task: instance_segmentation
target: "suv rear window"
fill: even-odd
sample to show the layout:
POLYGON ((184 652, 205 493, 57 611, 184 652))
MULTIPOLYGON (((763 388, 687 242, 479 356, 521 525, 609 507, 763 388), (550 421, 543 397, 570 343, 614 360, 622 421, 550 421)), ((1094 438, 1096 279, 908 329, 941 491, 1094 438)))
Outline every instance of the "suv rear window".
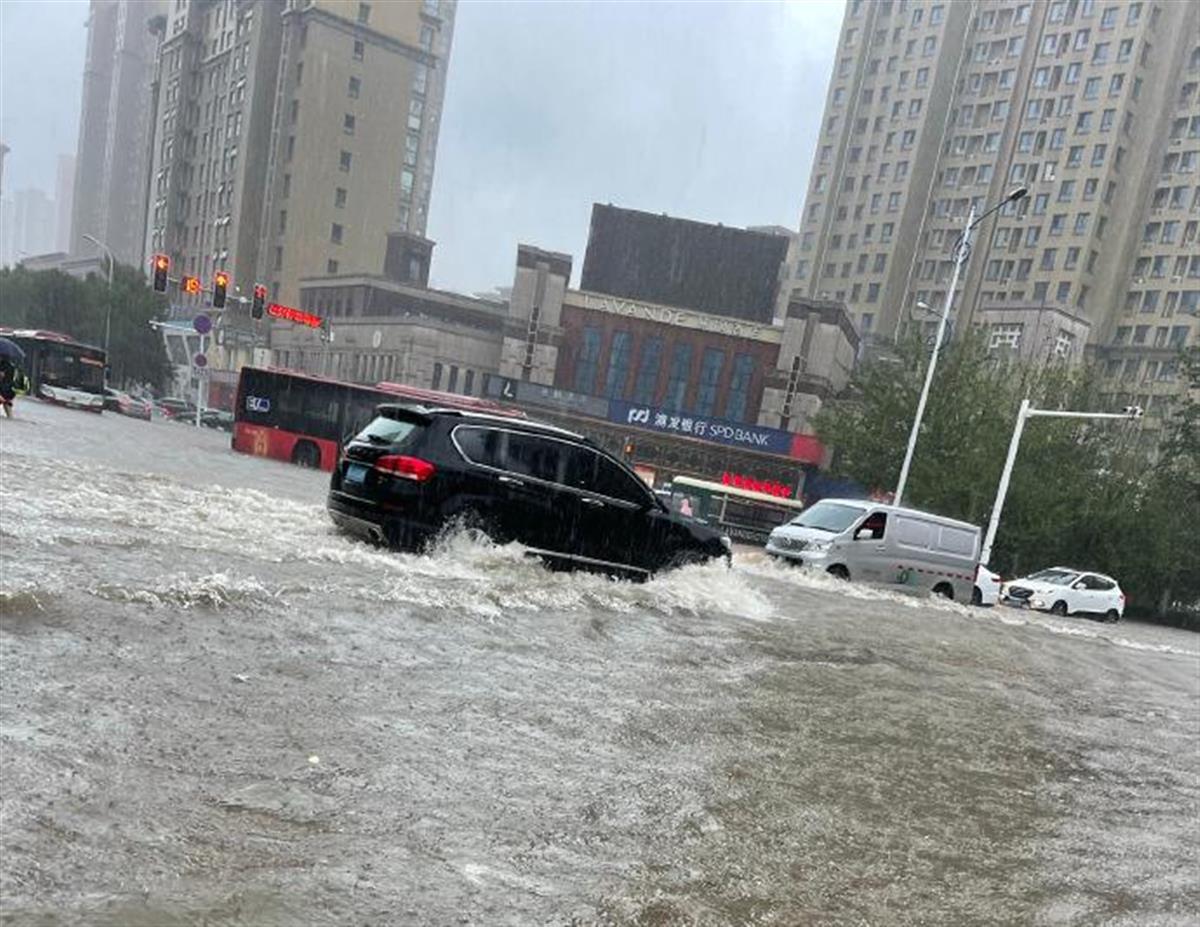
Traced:
POLYGON ((423 425, 415 421, 383 415, 378 415, 356 436, 356 440, 378 445, 387 445, 392 446, 409 442, 417 434, 423 430, 423 425))

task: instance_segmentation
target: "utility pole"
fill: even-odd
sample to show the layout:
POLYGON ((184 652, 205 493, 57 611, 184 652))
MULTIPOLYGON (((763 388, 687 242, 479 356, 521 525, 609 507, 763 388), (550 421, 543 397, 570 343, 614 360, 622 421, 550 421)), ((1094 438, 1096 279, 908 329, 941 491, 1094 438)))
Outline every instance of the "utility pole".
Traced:
POLYGON ((909 474, 917 440, 942 343, 962 268, 969 257, 971 249, 971 231, 985 218, 1007 204, 1023 198, 1029 191, 1024 187, 1018 187, 1001 201, 976 218, 975 207, 972 202, 963 231, 954 246, 954 268, 939 322, 924 382, 910 434, 901 471, 893 501, 894 505, 901 506, 909 474))
POLYGON ((1103 413, 1044 410, 1032 408, 1029 399, 1024 399, 1020 405, 1007 456, 998 486, 997 492, 980 556, 980 564, 986 566, 990 559, 1013 468, 1018 451, 1026 420, 1035 417, 1101 420, 1131 420, 1140 418, 1144 412, 1140 406, 1129 406, 1119 413, 1103 413))

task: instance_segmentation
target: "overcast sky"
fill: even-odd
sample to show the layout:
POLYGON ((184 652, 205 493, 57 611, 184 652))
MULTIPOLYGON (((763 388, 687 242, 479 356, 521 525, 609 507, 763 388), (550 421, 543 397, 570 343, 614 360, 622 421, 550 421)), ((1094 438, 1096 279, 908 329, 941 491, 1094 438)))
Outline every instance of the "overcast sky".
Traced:
MULTIPOLYGON (((427 232, 435 241, 433 284, 469 292, 510 284, 518 241, 573 254, 576 280, 584 253, 591 205, 594 201, 731 225, 795 225, 801 208, 842 12, 844 0, 794 0, 790 2, 460 2, 427 232)), ((75 152, 88 5, 80 0, 0 0, 0 138, 12 148, 4 167, 4 191, 37 185, 53 196, 56 155, 75 152)))

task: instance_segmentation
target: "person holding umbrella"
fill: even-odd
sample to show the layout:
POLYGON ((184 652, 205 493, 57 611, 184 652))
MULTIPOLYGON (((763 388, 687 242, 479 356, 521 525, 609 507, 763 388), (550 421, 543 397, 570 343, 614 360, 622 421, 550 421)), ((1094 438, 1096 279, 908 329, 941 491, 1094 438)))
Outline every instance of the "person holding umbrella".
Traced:
POLYGON ((5 416, 9 418, 13 418, 13 404, 18 384, 23 377, 17 364, 24 359, 24 353, 18 345, 9 339, 0 337, 0 400, 5 416))

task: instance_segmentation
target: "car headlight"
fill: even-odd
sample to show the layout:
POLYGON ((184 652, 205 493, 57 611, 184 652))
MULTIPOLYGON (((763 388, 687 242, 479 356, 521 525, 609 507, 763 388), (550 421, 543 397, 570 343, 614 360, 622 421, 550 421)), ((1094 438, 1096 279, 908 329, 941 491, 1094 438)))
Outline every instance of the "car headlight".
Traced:
POLYGON ((807 549, 811 551, 820 552, 828 551, 832 546, 832 542, 828 541, 812 541, 807 544, 807 549))
POLYGON ((732 542, 729 536, 720 536, 720 542, 727 552, 732 552, 732 542))

